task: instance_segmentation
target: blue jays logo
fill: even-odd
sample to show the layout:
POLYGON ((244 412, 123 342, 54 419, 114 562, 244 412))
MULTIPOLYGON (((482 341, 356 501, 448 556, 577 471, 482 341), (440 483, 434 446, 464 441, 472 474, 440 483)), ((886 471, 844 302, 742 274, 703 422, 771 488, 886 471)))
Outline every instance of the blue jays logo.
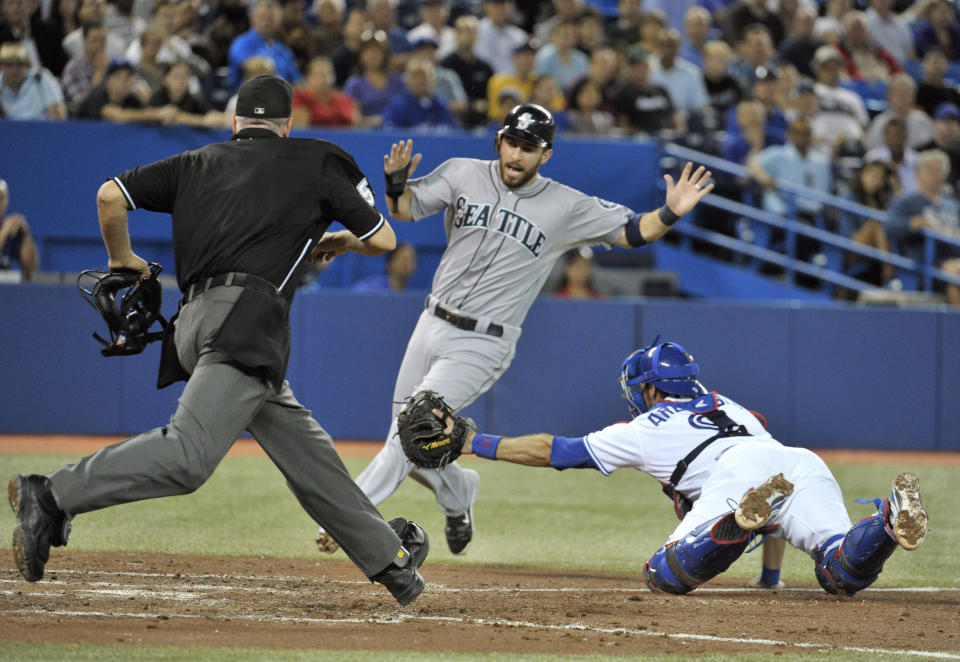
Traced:
POLYGON ((535 121, 530 113, 522 113, 517 119, 517 127, 521 130, 525 130, 535 121))
POLYGON ((688 421, 691 426, 697 429, 719 431, 719 426, 711 421, 709 418, 702 414, 691 414, 688 421))

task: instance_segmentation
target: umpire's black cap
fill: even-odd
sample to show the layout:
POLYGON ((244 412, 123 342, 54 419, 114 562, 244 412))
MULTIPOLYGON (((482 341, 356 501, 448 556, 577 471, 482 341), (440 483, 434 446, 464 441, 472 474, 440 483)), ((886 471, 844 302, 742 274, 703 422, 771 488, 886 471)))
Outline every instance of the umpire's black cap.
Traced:
POLYGON ((498 136, 506 135, 538 147, 551 148, 556 130, 556 124, 552 115, 546 108, 536 104, 527 103, 516 106, 507 114, 499 131, 498 136))
POLYGON ((289 83, 279 77, 270 75, 262 75, 245 82, 239 89, 235 114, 239 117, 258 118, 290 118, 292 111, 292 101, 293 91, 289 83))

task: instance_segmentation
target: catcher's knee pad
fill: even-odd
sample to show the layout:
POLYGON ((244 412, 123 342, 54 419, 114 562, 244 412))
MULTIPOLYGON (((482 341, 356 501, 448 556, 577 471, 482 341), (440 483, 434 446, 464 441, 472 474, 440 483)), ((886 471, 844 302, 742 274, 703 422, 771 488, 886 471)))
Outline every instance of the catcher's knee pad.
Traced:
POLYGON ((844 535, 836 535, 827 540, 817 552, 815 574, 822 588, 830 593, 852 595, 873 583, 881 571, 884 563, 898 545, 887 520, 888 500, 874 499, 879 512, 858 522, 844 535))
POLYGON ((704 523, 680 539, 661 547, 644 567, 644 581, 652 591, 679 594, 687 593, 706 581, 725 571, 743 553, 751 538, 751 533, 743 530, 736 523, 732 512, 717 519, 704 523))

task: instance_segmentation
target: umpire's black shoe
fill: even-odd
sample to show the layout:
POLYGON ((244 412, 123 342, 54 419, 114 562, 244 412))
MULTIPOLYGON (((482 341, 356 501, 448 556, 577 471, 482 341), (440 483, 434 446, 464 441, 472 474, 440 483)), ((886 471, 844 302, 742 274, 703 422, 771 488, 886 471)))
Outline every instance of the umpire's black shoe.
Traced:
POLYGON ((45 476, 17 474, 11 477, 8 487, 8 499, 17 520, 13 533, 12 547, 16 564, 20 573, 27 581, 34 582, 42 579, 51 546, 62 546, 67 543, 70 527, 70 520, 57 505, 52 493, 49 479, 45 476))
POLYGON ((425 583, 418 570, 424 561, 429 550, 429 540, 425 531, 417 524, 398 517, 388 522, 401 539, 403 544, 391 564, 370 579, 385 585, 401 606, 405 606, 414 600, 423 591, 425 583))

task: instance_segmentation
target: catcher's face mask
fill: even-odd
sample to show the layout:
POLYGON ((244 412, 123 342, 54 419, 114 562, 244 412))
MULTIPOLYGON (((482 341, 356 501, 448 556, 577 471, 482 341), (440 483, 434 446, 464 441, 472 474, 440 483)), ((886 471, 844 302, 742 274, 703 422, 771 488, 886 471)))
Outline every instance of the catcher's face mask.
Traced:
POLYGON ((160 313, 162 302, 162 291, 157 277, 163 268, 157 263, 150 263, 150 277, 142 280, 140 272, 129 270, 117 270, 109 271, 87 270, 80 273, 77 280, 77 286, 82 296, 106 321, 110 337, 109 342, 94 332, 93 337, 105 347, 100 352, 105 356, 128 355, 138 354, 151 342, 161 339, 167 322, 160 313), (162 331, 150 332, 150 327, 156 322, 160 323, 162 331))

